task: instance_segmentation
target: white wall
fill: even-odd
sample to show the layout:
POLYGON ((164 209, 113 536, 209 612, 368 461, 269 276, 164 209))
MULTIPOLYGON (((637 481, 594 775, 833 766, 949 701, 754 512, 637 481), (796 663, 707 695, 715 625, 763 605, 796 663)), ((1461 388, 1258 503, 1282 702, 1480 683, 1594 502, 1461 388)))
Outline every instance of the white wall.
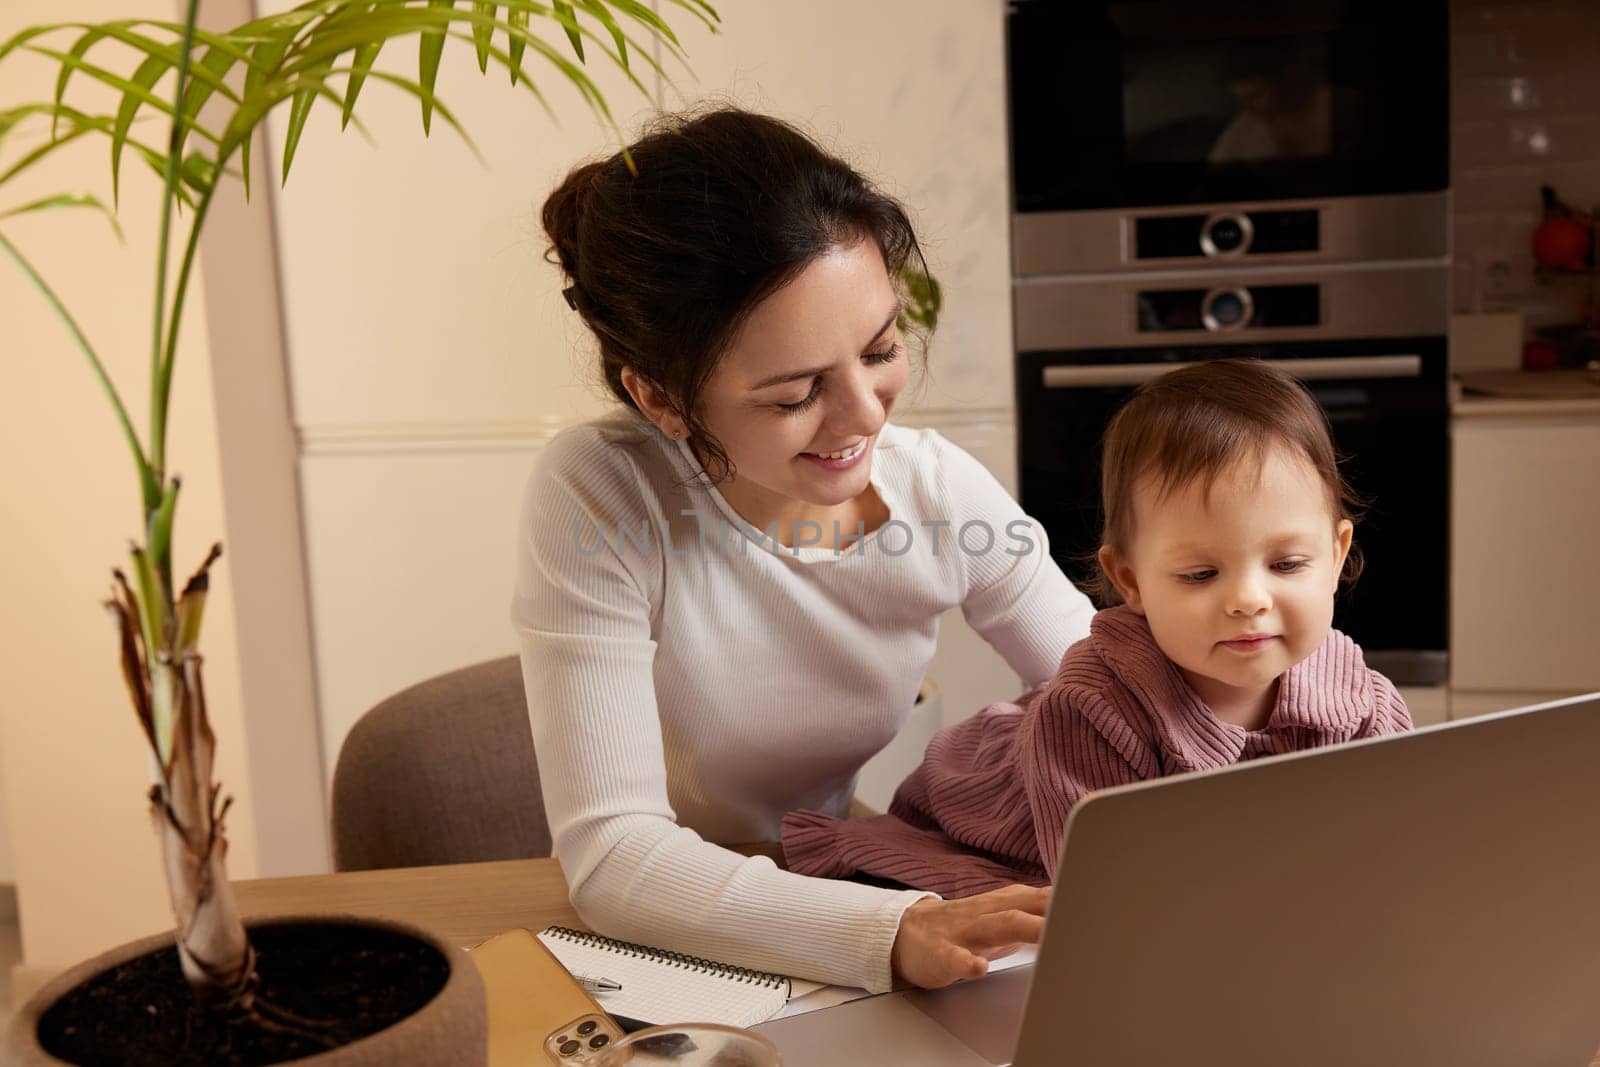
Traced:
MULTIPOLYGON (((7 793, 5 786, 3 747, 0 747, 0 886, 14 885, 16 877, 11 847, 11 835, 6 801, 7 793)), ((1 745, 4 738, 0 738, 1 745)))
MULTIPOLYGON (((0 513, 4 550, 0 555, 0 675, 6 686, 0 709, 0 748, 25 960, 38 971, 63 966, 130 938, 171 924, 146 798, 150 777, 146 747, 120 677, 113 625, 101 603, 142 519, 132 461, 98 386, 57 320, 9 262, 1 264, 0 454, 7 458, 0 513)), ((149 172, 130 162, 124 170, 122 197, 127 247, 118 247, 104 223, 85 213, 52 213, 0 224, 58 289, 123 389, 136 426, 145 426, 155 223, 158 185, 149 172)), ((186 575, 223 528, 203 309, 192 305, 175 377, 169 450, 174 471, 184 476, 174 551, 174 568, 186 575)), ((230 818, 230 868, 237 877, 255 874, 252 796, 244 760, 233 605, 226 561, 214 575, 203 643, 211 718, 219 741, 218 777, 236 802, 230 818)), ((13 0, 0 7, 0 39, 36 22, 135 16, 171 19, 172 0, 13 0)), ((0 205, 11 207, 50 193, 86 187, 105 193, 106 144, 92 140, 68 151, 56 164, 3 188, 0 205)), ((0 100, 49 99, 54 68, 15 57, 0 65, 0 100)))
MULTIPOLYGON (((546 74, 539 81, 562 125, 555 126, 525 90, 479 74, 470 48, 447 48, 437 88, 488 160, 482 166, 437 117, 430 142, 423 139, 416 101, 374 82, 363 90, 362 111, 380 147, 340 133, 334 112, 315 113, 305 129, 294 173, 276 201, 295 420, 302 442, 301 477, 326 772, 331 776, 344 734, 369 706, 405 685, 444 670, 514 650, 508 615, 516 508, 533 452, 560 427, 603 410, 606 403, 582 380, 577 330, 543 254, 536 213, 544 194, 577 159, 612 146, 611 133, 592 122, 577 95, 546 74)), ((619 76, 599 78, 619 116, 649 107, 619 76)), ((379 61, 415 74, 416 50, 407 41, 379 61)), ((288 9, 290 0, 276 0, 262 9, 288 9)))
POLYGON ((722 5, 726 28, 716 37, 691 32, 686 43, 698 84, 683 79, 665 94, 665 107, 716 96, 796 121, 908 205, 934 274, 944 283, 947 305, 931 360, 935 376, 918 406, 935 411, 978 409, 1008 419, 1012 403, 1008 194, 1004 93, 1002 0, 884 0, 867 4, 836 0, 798 4, 746 3, 722 5))
MULTIPOLYGON (((207 309, 207 342, 215 353, 212 395, 228 549, 227 575, 234 598, 244 746, 256 801, 254 828, 260 874, 270 876, 322 873, 332 868, 318 715, 298 472, 299 443, 293 425, 272 214, 275 167, 265 134, 258 130, 252 156, 252 197, 247 200, 237 182, 213 199, 200 249, 205 284, 194 293, 207 309)), ((207 29, 227 29, 253 18, 253 0, 206 0, 200 22, 207 29)), ((215 129, 226 121, 227 102, 216 96, 201 117, 215 129)))
MULTIPOLYGON (((441 123, 423 143, 415 101, 370 85, 361 102, 381 148, 339 133, 333 112, 314 113, 277 212, 295 415, 303 444, 301 471, 326 770, 351 724, 372 704, 406 684, 468 662, 515 651, 507 617, 518 495, 536 452, 558 429, 604 410, 610 402, 595 383, 589 339, 560 297, 558 271, 545 263, 537 208, 572 164, 616 145, 556 78, 543 78, 559 127, 501 76, 480 77, 469 48, 447 51, 438 86, 489 161, 481 167, 441 123)), ((897 0, 863 5, 836 0, 795 6, 743 1, 721 6, 725 28, 717 37, 668 8, 698 78, 664 94, 668 107, 714 92, 799 122, 908 202, 948 296, 945 317, 932 354, 935 377, 905 421, 934 424, 1013 480, 1001 0, 897 0)), ((937 667, 951 714, 964 714, 1017 685, 1000 660, 966 630, 954 614, 937 667)), ((600 79, 630 134, 650 106, 612 74, 600 79)), ((400 46, 385 61, 415 70, 415 50, 400 46)))

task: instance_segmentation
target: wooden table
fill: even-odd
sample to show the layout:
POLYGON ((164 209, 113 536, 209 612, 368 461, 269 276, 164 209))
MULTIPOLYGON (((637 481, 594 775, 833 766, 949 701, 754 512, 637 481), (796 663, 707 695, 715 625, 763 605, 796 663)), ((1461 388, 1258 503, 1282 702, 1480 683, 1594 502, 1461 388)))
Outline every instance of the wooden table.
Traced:
MULTIPOLYGON (((236 881, 234 885, 242 914, 247 918, 292 914, 343 913, 408 921, 435 931, 466 949, 506 929, 521 926, 537 931, 552 924, 587 930, 569 903, 566 885, 557 860, 548 858, 236 881)), ((748 846, 738 851, 771 854, 772 846, 748 846)), ((1599 1052, 1589 1067, 1600 1067, 1599 1052)))
POLYGON ((536 931, 553 924, 586 930, 568 900, 567 887, 556 859, 546 858, 236 881, 234 885, 242 914, 247 918, 292 914, 343 913, 408 921, 436 932, 465 948, 519 925, 536 931))

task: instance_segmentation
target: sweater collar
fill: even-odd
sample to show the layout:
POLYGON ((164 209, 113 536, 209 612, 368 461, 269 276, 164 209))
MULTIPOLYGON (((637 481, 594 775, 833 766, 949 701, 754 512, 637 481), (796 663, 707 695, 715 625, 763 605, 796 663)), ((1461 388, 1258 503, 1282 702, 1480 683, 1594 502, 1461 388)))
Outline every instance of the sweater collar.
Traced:
POLYGON ((1256 732, 1218 719, 1159 648, 1144 617, 1124 606, 1099 611, 1092 621, 1090 639, 1098 655, 1122 684, 1134 693, 1151 718, 1163 754, 1176 770, 1200 770, 1238 762, 1252 736, 1290 731, 1309 732, 1326 745, 1353 738, 1369 714, 1375 698, 1372 681, 1358 647, 1343 633, 1333 629, 1312 654, 1280 676, 1277 699, 1266 726, 1256 732))

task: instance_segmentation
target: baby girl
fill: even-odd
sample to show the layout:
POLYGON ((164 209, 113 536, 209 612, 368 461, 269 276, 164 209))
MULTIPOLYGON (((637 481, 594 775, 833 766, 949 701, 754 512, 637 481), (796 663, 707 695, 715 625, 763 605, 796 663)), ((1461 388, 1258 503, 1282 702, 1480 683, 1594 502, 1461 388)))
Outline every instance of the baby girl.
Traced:
POLYGON ((887 816, 845 822, 810 812, 791 812, 783 821, 783 844, 790 870, 809 875, 869 874, 955 898, 1018 882, 1040 885, 1052 882, 1067 814, 1091 790, 1410 729, 1408 709, 1390 681, 1366 666, 1358 646, 1330 625, 1337 588, 1360 569, 1352 548, 1354 498, 1341 477, 1325 417, 1314 399, 1276 364, 1223 359, 1178 369, 1140 387, 1107 428, 1102 463, 1103 533, 1098 556, 1101 603, 1089 636, 1068 649, 1054 678, 1012 703, 997 703, 934 736, 921 766, 899 787, 887 816))

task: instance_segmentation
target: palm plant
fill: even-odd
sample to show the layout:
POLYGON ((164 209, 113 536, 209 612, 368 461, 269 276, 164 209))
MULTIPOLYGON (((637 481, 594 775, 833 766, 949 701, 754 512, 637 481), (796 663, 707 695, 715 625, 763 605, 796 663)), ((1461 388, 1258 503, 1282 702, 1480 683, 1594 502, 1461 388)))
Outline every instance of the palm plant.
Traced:
MULTIPOLYGON (((57 77, 51 99, 0 110, 0 149, 21 131, 48 123, 48 134, 0 172, 0 187, 80 138, 105 137, 110 147, 111 205, 91 193, 61 194, 0 211, 0 219, 49 209, 86 208, 104 215, 114 228, 121 165, 129 149, 162 178, 150 360, 148 440, 142 442, 95 349, 51 287, 2 232, 0 249, 24 272, 62 320, 107 395, 131 453, 141 491, 143 542, 132 544, 128 570, 116 569, 108 607, 117 624, 124 680, 157 768, 149 799, 163 848, 183 973, 197 996, 272 1029, 304 1024, 258 996, 254 956, 226 878, 224 821, 229 804, 212 778, 215 741, 208 723, 198 648, 210 570, 222 548, 214 546, 179 590, 173 582, 172 530, 181 481, 168 468, 167 416, 181 316, 207 212, 225 179, 237 173, 248 197, 252 134, 272 110, 287 102, 280 172, 286 181, 306 120, 317 105, 338 110, 342 127, 355 122, 357 98, 370 79, 415 96, 426 133, 435 114, 466 138, 454 114, 433 92, 447 39, 471 44, 482 73, 493 63, 549 111, 524 59, 573 84, 596 115, 617 130, 605 100, 583 65, 598 51, 648 97, 634 67, 639 59, 661 74, 652 45, 681 60, 677 38, 666 22, 641 0, 471 0, 315 0, 219 34, 197 28, 198 0, 189 0, 183 23, 127 19, 97 24, 67 23, 29 28, 0 45, 0 63, 27 53, 54 63, 57 77), (378 53, 393 40, 414 35, 420 39, 415 78, 375 68, 378 53), (68 104, 67 90, 79 82, 111 87, 117 93, 115 111, 97 114, 68 104), (139 62, 129 74, 98 61, 110 44, 125 46, 139 62), (168 136, 158 145, 133 136, 137 119, 160 118, 168 136), (169 277, 169 253, 180 219, 188 225, 175 275, 169 277), (567 43, 559 47, 532 32, 535 19, 559 28, 567 43)), ((668 0, 715 31, 718 14, 705 0, 668 0)))

